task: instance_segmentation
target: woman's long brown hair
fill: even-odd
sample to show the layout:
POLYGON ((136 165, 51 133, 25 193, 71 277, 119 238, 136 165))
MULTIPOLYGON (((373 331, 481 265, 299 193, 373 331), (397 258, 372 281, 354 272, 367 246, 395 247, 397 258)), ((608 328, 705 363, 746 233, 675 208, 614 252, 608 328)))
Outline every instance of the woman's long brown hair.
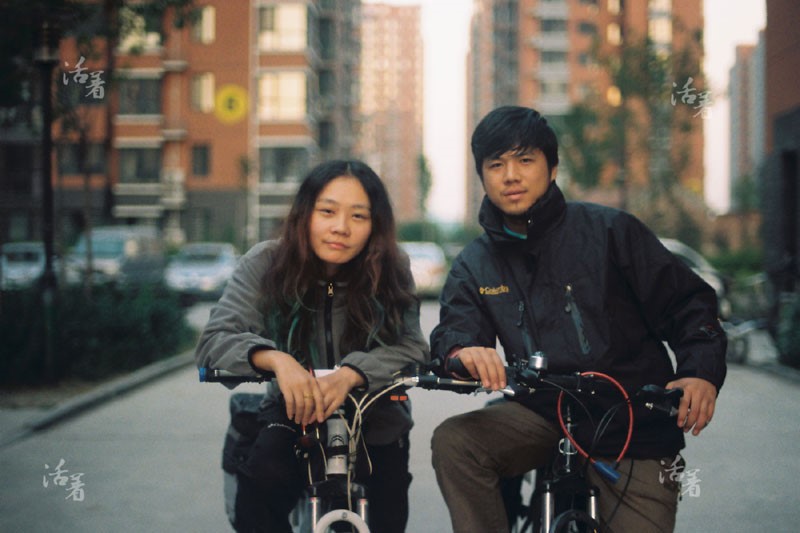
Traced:
POLYGON ((367 350, 379 344, 393 344, 403 333, 404 312, 417 303, 412 291, 412 282, 408 269, 404 268, 396 241, 393 211, 384 185, 372 169, 362 162, 354 160, 336 160, 320 164, 309 173, 301 184, 283 228, 281 239, 263 280, 263 304, 268 329, 281 350, 290 353, 305 363, 322 366, 314 339, 316 310, 322 305, 324 291, 321 282, 346 282, 346 325, 339 347, 342 357, 353 350, 367 350), (353 177, 361 183, 370 201, 372 230, 366 246, 358 255, 339 269, 335 279, 326 279, 322 262, 312 250, 309 239, 310 221, 318 195, 332 180, 342 176, 353 177))

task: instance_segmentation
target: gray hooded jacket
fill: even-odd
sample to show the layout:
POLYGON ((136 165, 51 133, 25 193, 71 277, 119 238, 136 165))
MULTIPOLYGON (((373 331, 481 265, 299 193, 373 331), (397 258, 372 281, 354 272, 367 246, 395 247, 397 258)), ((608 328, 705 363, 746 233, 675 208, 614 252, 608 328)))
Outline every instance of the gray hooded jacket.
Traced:
MULTIPOLYGON (((248 361, 249 354, 258 349, 277 349, 278 343, 270 337, 265 328, 265 318, 259 306, 262 279, 277 247, 277 241, 266 241, 256 245, 241 258, 218 303, 212 308, 209 320, 200 338, 195 354, 197 366, 222 369, 246 376, 258 376, 248 361)), ((333 284, 330 324, 335 363, 352 367, 366 379, 366 389, 372 392, 391 383, 393 374, 411 363, 426 363, 430 357, 429 349, 420 327, 418 303, 405 312, 405 334, 398 344, 377 347, 369 351, 355 351, 343 356, 339 353, 338 344, 344 327, 346 286, 333 284)), ((391 443, 410 430, 413 424, 410 414, 410 405, 407 400, 403 402, 380 402, 370 414, 364 428, 365 439, 369 444, 378 445, 391 443)), ((319 309, 317 341, 321 353, 325 352, 325 309, 319 309)), ((279 400, 278 383, 270 382, 267 386, 265 403, 279 400)), ((320 281, 320 290, 328 290, 327 283, 320 281)))

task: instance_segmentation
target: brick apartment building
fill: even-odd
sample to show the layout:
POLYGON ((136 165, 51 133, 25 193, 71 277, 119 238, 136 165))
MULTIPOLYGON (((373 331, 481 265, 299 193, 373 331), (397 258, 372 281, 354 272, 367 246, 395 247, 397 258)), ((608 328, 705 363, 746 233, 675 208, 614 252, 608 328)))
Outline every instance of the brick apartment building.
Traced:
MULTIPOLYGON (((697 66, 693 80, 694 87, 702 87, 703 81, 699 65, 702 60, 701 36, 703 25, 702 0, 477 0, 471 24, 467 90, 467 130, 469 136, 480 118, 496 106, 514 104, 534 107, 554 122, 566 114, 574 104, 594 100, 612 106, 627 105, 636 114, 635 103, 621 102, 619 92, 597 60, 596 50, 607 56, 621 57, 625 44, 649 37, 658 53, 667 56, 673 51, 689 47, 694 49, 697 66)), ((685 150, 686 165, 679 182, 702 198, 703 178, 703 126, 701 118, 695 118, 690 132, 652 130, 659 137, 655 145, 667 154, 649 153, 641 149, 642 140, 636 128, 629 127, 627 131, 625 173, 628 187, 645 185, 652 174, 660 171, 664 164, 661 158, 678 156, 677 150, 685 150)), ((475 174, 473 162, 468 160, 466 214, 475 216, 484 192, 475 174)), ((687 109, 671 105, 668 95, 662 105, 663 112, 686 113, 687 109)), ((606 172, 601 180, 608 193, 614 181, 615 172, 606 172)), ((606 203, 619 204, 619 198, 614 193, 605 195, 606 203)), ((567 177, 567 168, 560 168, 559 176, 567 177)), ((681 86, 689 81, 673 80, 681 86)))
MULTIPOLYGON (((61 40, 60 61, 53 83, 76 105, 70 128, 61 120, 54 122, 54 179, 57 237, 66 241, 84 227, 87 205, 95 225, 101 218, 103 206, 109 206, 113 223, 157 226, 169 241, 226 240, 244 246, 275 235, 304 173, 322 159, 353 156, 357 133, 360 1, 356 0, 196 0, 199 19, 177 30, 168 11, 163 20, 149 20, 124 6, 119 14, 124 26, 132 28, 118 44, 113 55, 113 79, 108 79, 103 41, 95 43, 96 56, 85 57, 69 34, 61 40), (81 140, 85 140, 86 165, 80 165, 81 140), (104 150, 105 140, 111 139, 111 150, 104 150)), ((21 219, 39 217, 38 211, 17 211, 19 229, 36 225, 21 219)), ((26 233, 4 229, 3 241, 26 233)))
POLYGON ((364 3, 362 7, 361 43, 361 117, 358 151, 364 159, 384 180, 393 203, 396 218, 401 222, 421 219, 419 172, 418 160, 423 150, 423 99, 422 76, 423 54, 421 32, 421 6, 403 6, 364 3))

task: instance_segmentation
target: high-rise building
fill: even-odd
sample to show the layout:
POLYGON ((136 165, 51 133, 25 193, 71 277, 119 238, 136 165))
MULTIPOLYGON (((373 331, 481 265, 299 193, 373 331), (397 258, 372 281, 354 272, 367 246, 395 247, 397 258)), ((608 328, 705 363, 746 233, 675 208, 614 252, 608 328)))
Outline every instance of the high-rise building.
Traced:
POLYGON ((162 19, 147 18, 125 3, 118 14, 125 28, 131 28, 114 48, 112 80, 106 54, 84 58, 73 37, 62 40, 58 85, 73 99, 77 121, 69 127, 59 120, 54 130, 58 145, 55 168, 57 205, 65 231, 80 229, 85 223, 84 205, 91 205, 91 218, 99 219, 105 189, 114 223, 155 225, 173 242, 188 240, 227 240, 243 246, 275 235, 297 189, 299 180, 315 163, 328 158, 353 156, 357 133, 360 0, 197 0, 198 18, 181 29, 175 28, 170 10, 162 19), (81 137, 86 141, 86 165, 80 165, 81 137), (101 83, 102 91, 91 89, 92 79, 101 83), (84 190, 84 175, 88 175, 88 190, 84 190))
MULTIPOLYGON (((467 126, 469 134, 483 115, 497 106, 511 104, 533 107, 555 122, 566 115, 574 105, 590 101, 607 106, 627 106, 631 116, 644 116, 639 102, 624 102, 619 88, 615 86, 603 62, 618 60, 625 54, 626 47, 649 39, 656 54, 667 58, 676 50, 688 49, 695 65, 692 79, 663 80, 695 91, 693 102, 697 108, 703 80, 700 65, 702 61, 701 35, 703 26, 702 0, 611 0, 602 2, 595 0, 475 0, 468 65, 468 113, 467 126)), ((701 195, 703 179, 703 154, 702 117, 696 117, 689 132, 660 127, 661 121, 653 120, 646 140, 641 138, 640 128, 630 123, 626 129, 626 147, 620 155, 625 172, 625 183, 629 186, 644 185, 665 171, 668 159, 680 156, 685 164, 679 180, 682 185, 701 195), (643 143, 650 145, 650 150, 640 150, 643 143), (678 148, 678 135, 682 143, 678 148)), ((470 160, 467 182, 467 216, 475 217, 483 192, 470 160)), ((660 113, 687 113, 689 107, 672 105, 668 96, 653 106, 660 113)), ((615 172, 609 170, 600 177, 601 184, 609 185, 615 182, 615 172)), ((558 175, 567 177, 567 168, 561 168, 558 175)))
POLYGON ((422 214, 420 202, 419 159, 423 153, 423 55, 421 29, 421 7, 365 3, 361 9, 361 121, 357 153, 382 177, 390 194, 398 221, 418 220, 422 214))
POLYGON ((764 41, 762 32, 757 45, 740 45, 736 47, 734 64, 730 70, 728 87, 730 115, 729 183, 730 205, 734 212, 741 208, 739 195, 744 184, 744 180, 750 180, 754 184, 764 152, 764 122, 765 84, 764 41))

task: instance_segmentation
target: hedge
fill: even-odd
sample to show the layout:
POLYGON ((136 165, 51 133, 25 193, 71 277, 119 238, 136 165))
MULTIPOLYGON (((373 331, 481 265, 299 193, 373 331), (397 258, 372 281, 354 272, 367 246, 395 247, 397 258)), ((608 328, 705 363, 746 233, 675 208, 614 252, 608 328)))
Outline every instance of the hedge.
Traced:
POLYGON ((191 346, 196 334, 189 326, 177 295, 162 286, 123 287, 109 285, 94 287, 89 299, 81 287, 68 287, 60 289, 53 304, 53 356, 49 376, 45 364, 45 316, 41 295, 37 289, 2 292, 0 299, 0 385, 33 385, 70 378, 97 380, 136 369, 159 359, 167 358, 191 346))

